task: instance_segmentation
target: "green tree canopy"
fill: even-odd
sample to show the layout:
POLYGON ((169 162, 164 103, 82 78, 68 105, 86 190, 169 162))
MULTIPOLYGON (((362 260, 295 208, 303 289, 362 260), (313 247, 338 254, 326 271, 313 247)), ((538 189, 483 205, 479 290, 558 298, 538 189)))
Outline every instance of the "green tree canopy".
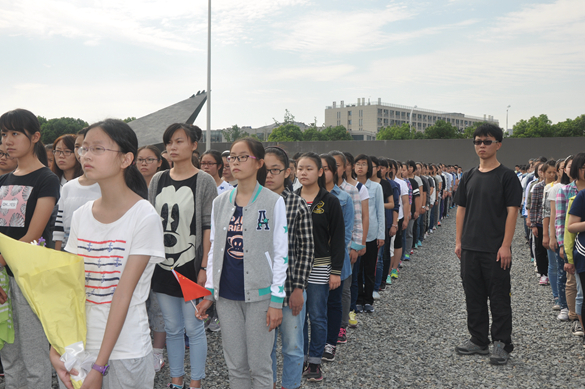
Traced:
POLYGON ((298 126, 290 123, 286 124, 283 124, 276 128, 272 130, 272 131, 268 138, 268 141, 273 142, 282 142, 303 141, 303 134, 298 126))
POLYGON ((353 138, 344 126, 339 125, 334 127, 330 126, 322 130, 322 133, 325 139, 324 140, 332 141, 343 140, 353 140, 353 138))
POLYGON ((243 138, 249 136, 248 132, 244 131, 236 124, 231 127, 231 128, 224 130, 222 130, 222 133, 227 142, 232 142, 238 139, 243 138))
POLYGON ((548 137, 555 136, 553 127, 547 115, 542 114, 538 117, 532 116, 528 121, 523 119, 516 123, 513 128, 513 133, 512 137, 516 138, 537 137, 548 137))
POLYGON ((404 123, 400 126, 395 125, 383 128, 379 131, 376 137, 376 140, 402 140, 411 139, 412 137, 411 131, 408 123, 404 123))
POLYGON ((136 117, 128 117, 122 120, 126 123, 128 123, 137 119, 136 117))
POLYGON ((67 134, 76 134, 80 130, 88 126, 88 123, 80 119, 76 119, 68 117, 59 118, 51 119, 47 121, 41 125, 41 135, 42 133, 41 141, 45 144, 51 144, 56 139, 62 135, 67 134))
POLYGON ((457 128, 450 123, 443 120, 439 120, 434 123, 436 124, 426 128, 424 132, 424 138, 431 139, 453 139, 460 138, 460 134, 457 128))
POLYGON ((314 126, 311 126, 303 132, 303 140, 306 141, 321 141, 326 140, 325 135, 314 126))

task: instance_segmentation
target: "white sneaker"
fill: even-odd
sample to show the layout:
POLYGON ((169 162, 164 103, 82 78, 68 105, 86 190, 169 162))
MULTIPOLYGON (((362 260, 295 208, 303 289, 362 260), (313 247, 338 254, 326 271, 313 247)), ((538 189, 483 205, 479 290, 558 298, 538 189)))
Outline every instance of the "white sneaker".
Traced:
POLYGON ((373 291, 373 299, 375 300, 379 300, 380 298, 380 296, 379 292, 375 291, 373 291))
POLYGON ((557 317, 558 320, 563 321, 568 321, 569 319, 569 311, 567 308, 563 308, 565 309, 562 309, 557 317))
POLYGON ((544 276, 541 276, 539 283, 541 285, 548 285, 549 281, 549 280, 547 276, 543 275, 544 276))

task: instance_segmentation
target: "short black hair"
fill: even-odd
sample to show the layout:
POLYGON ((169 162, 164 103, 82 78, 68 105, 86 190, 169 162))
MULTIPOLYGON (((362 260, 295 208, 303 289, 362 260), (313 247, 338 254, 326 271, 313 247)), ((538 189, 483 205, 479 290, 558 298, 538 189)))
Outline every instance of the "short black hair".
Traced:
POLYGON ((489 123, 483 123, 477 127, 473 134, 473 140, 478 136, 493 136, 498 142, 502 142, 503 138, 503 130, 499 127, 493 124, 489 123))
POLYGON ((585 167, 585 153, 579 153, 574 156, 572 163, 570 171, 570 175, 573 180, 578 180, 579 178, 579 170, 584 167, 585 167))
POLYGON ((364 154, 359 154, 355 159, 354 163, 357 164, 358 161, 362 160, 366 160, 368 167, 366 174, 366 178, 368 179, 372 177, 373 173, 373 166, 372 161, 369 156, 368 156, 364 154))
POLYGON ((169 126, 165 131, 163 135, 163 143, 166 145, 170 143, 172 137, 177 130, 182 129, 190 139, 191 143, 198 142, 201 138, 202 134, 202 130, 198 127, 194 125, 183 123, 174 123, 169 126))

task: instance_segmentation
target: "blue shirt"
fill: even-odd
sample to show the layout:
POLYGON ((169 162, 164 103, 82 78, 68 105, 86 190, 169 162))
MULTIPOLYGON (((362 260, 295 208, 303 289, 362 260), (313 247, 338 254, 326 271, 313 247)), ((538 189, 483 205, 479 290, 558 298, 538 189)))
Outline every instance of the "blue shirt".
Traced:
POLYGON ((368 190, 369 196, 369 228, 367 234, 366 242, 370 242, 378 239, 385 240, 385 221, 384 204, 383 193, 381 185, 368 179, 365 185, 368 190))
POLYGON ((349 248, 351 241, 354 222, 354 210, 353 201, 350 195, 341 189, 336 184, 331 191, 339 200, 342 210, 345 228, 345 258, 340 278, 343 280, 347 279, 352 273, 351 265, 349 255, 349 248))
POLYGON ((243 260, 244 254, 243 249, 242 220, 242 207, 236 205, 234 213, 230 220, 227 235, 224 254, 223 270, 221 274, 220 283, 219 296, 230 300, 245 301, 244 284, 244 269, 243 260))

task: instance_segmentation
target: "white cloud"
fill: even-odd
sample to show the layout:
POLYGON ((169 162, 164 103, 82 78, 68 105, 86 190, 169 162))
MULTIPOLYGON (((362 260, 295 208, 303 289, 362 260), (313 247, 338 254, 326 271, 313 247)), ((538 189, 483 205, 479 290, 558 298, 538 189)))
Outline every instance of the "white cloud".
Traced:
POLYGON ((308 67, 280 68, 267 76, 271 80, 280 80, 319 81, 323 82, 335 80, 347 75, 356 69, 355 67, 347 64, 340 64, 336 65, 327 65, 308 67))

